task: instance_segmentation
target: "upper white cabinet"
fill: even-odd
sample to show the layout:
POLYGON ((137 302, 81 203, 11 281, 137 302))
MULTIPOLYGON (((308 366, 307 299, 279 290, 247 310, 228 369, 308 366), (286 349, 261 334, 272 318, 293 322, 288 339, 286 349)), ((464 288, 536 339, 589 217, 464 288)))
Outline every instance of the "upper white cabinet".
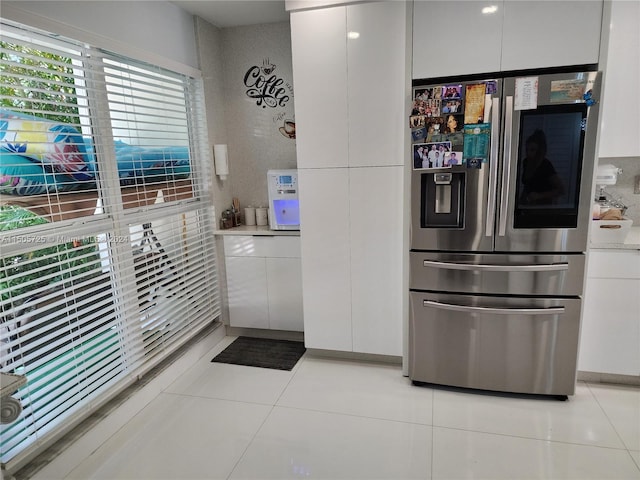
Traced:
POLYGON ((394 1, 369 3, 290 13, 297 136, 297 169, 357 166, 402 165, 405 159, 397 153, 403 141, 406 124, 405 107, 405 86, 407 82, 407 23, 406 5, 394 1))
POLYGON ((377 2, 347 7, 347 49, 349 136, 349 166, 404 165, 404 157, 398 154, 402 149, 407 121, 405 113, 405 86, 407 82, 407 45, 406 30, 407 16, 405 8, 399 8, 398 2, 377 2))
POLYGON ((501 71, 598 63, 599 57, 603 2, 592 0, 557 0, 546 2, 534 1, 504 1, 504 14, 501 71))
POLYGON ((599 148, 599 157, 640 157, 640 2, 636 1, 616 0, 611 3, 611 17, 609 29, 603 35, 609 41, 604 64, 604 90, 601 111, 601 122, 599 148))
POLYGON ((413 78, 419 79, 446 76, 479 73, 496 72, 500 70, 502 42, 502 10, 504 1, 440 1, 418 0, 414 2, 413 33, 413 78), (487 9, 491 13, 483 13, 487 9), (491 7, 497 7, 495 11, 491 7))
POLYGON ((558 0, 543 2, 535 0, 486 2, 449 0, 441 1, 417 0, 414 4, 413 33, 413 78, 424 78, 575 65, 598 63, 603 2, 596 0, 558 0))
POLYGON ((318 10, 295 12, 290 15, 292 51, 293 80, 295 91, 295 102, 297 149, 297 169, 347 166, 348 158, 347 63, 346 11, 345 6, 318 10))

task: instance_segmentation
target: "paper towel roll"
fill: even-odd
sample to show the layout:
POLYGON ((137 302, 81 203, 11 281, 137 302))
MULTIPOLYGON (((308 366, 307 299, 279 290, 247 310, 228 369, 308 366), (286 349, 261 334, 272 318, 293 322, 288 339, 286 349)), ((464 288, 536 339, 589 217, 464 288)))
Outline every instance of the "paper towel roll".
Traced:
POLYGON ((266 226, 268 223, 267 212, 267 208, 265 207, 259 207, 255 209, 256 223, 259 226, 266 226))
POLYGON ((244 208, 245 221, 245 225, 249 226, 253 226, 256 225, 256 211, 255 207, 249 207, 251 206, 244 208))

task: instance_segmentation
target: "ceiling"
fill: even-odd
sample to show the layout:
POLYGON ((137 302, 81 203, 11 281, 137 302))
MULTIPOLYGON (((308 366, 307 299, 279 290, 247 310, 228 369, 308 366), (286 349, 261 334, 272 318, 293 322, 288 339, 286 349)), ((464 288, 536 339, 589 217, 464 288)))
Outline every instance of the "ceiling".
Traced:
POLYGON ((220 28, 271 23, 284 22, 289 20, 289 14, 285 9, 285 0, 192 0, 188 1, 176 0, 170 2, 194 15, 201 17, 210 23, 220 28))

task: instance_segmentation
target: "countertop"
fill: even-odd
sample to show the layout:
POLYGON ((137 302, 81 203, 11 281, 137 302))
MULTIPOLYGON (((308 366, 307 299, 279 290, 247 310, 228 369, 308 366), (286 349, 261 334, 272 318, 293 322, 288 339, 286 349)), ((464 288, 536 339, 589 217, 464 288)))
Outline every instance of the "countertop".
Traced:
MULTIPOLYGON (((219 229, 214 232, 217 235, 246 235, 269 236, 300 236, 300 230, 271 230, 269 226, 243 226, 245 225, 222 230, 219 229)), ((640 250, 640 226, 632 226, 623 243, 590 243, 590 248, 609 249, 619 249, 640 250)))
POLYGON ((623 243, 590 243, 590 248, 597 249, 615 249, 636 250, 640 250, 640 226, 632 226, 629 231, 623 243))
POLYGON ((300 230, 271 230, 269 226, 249 226, 243 225, 240 226, 222 230, 219 229, 214 232, 217 235, 245 235, 268 236, 300 236, 300 230))

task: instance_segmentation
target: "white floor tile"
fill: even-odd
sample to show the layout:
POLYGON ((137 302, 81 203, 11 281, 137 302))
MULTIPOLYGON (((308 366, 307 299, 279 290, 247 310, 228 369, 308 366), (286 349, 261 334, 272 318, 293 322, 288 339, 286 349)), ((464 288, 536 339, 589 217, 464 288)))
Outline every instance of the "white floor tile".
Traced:
POLYGON ((292 371, 286 371, 219 363, 212 363, 209 358, 193 367, 190 371, 167 388, 165 392, 204 397, 274 405, 293 375, 292 371))
POLYGON ((72 479, 217 479, 226 479, 272 408, 268 406, 167 394, 161 394, 144 410, 75 469, 65 478, 72 479))
POLYGON ((332 359, 305 355, 291 372, 214 363, 209 361, 236 338, 227 337, 160 394, 119 430, 93 442, 97 447, 68 450, 60 457, 72 462, 57 479, 72 471, 66 479, 279 479, 309 477, 323 480, 346 479, 526 479, 640 479, 640 388, 579 383, 575 395, 566 402, 413 386, 398 366, 369 362, 332 359), (66 455, 72 451, 83 455, 66 455))
POLYGON ((615 430, 586 385, 578 383, 575 395, 565 402, 538 397, 506 396, 438 389, 434 390, 434 425, 438 426, 537 439, 616 448, 625 448, 615 430))
POLYGON ((432 411, 432 389, 413 386, 408 378, 404 377, 400 366, 367 362, 360 362, 313 357, 306 357, 276 405, 386 419, 431 425, 432 411))
POLYGON ((407 423, 288 408, 275 407, 231 475, 230 479, 293 479, 301 478, 332 479, 430 479, 431 427, 407 423))
POLYGON ((640 451, 640 387, 599 384, 588 384, 590 389, 612 423, 628 449, 636 451, 640 451))
POLYGON ((551 479, 602 480, 606 479, 625 480, 639 479, 640 472, 626 450, 619 450, 606 448, 529 439, 443 428, 433 427, 433 480, 456 479, 454 480, 469 479, 514 480, 551 479))

